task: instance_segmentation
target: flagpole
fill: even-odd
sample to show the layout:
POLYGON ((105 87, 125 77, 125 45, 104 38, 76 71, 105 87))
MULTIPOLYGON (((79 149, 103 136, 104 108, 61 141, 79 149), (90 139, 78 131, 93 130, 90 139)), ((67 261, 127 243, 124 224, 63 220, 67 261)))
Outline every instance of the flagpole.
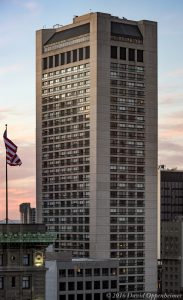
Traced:
MULTIPOLYGON (((7 158, 6 161, 6 224, 8 224, 8 173, 7 158)), ((6 129, 6 137, 7 135, 7 124, 5 125, 6 129)))

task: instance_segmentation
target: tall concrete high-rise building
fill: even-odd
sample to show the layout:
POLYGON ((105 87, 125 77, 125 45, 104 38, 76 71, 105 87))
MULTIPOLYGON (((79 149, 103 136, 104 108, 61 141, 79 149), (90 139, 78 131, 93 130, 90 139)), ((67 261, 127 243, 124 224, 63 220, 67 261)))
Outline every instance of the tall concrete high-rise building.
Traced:
POLYGON ((121 291, 155 291, 157 286, 156 260, 157 256, 157 72, 157 22, 143 20, 138 22, 116 17, 102 13, 90 13, 79 17, 75 16, 72 24, 65 26, 55 26, 51 29, 43 29, 36 32, 36 80, 37 134, 37 199, 38 221, 47 224, 48 231, 52 230, 58 232, 58 239, 55 245, 56 250, 72 250, 73 257, 89 257, 99 259, 120 259, 120 267, 119 271, 121 291))

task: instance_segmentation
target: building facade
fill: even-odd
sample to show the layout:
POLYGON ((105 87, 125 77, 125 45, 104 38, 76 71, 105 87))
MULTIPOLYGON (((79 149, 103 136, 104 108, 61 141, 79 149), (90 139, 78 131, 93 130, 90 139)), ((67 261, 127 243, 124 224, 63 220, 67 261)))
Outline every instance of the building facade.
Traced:
POLYGON ((32 208, 30 203, 21 203, 19 206, 20 215, 21 223, 24 224, 32 224, 36 223, 36 208, 32 208))
POLYGON ((106 300, 110 298, 110 296, 119 291, 119 261, 111 259, 107 260, 98 260, 83 258, 76 259, 68 258, 68 254, 64 255, 61 253, 46 253, 46 265, 47 270, 46 277, 46 300, 106 300))
POLYGON ((164 293, 181 294, 183 297, 183 218, 179 217, 177 220, 171 221, 162 221, 162 244, 161 249, 162 271, 162 292, 164 293))
POLYGON ((161 221, 171 221, 175 220, 175 218, 179 216, 183 216, 183 172, 182 170, 172 169, 166 169, 165 166, 160 166, 159 171, 160 169, 160 189, 161 217, 161 221))
POLYGON ((0 224, 0 300, 45 300, 45 276, 46 272, 45 263, 45 251, 47 246, 55 240, 50 233, 46 233, 46 229, 44 224, 29 225, 15 224, 0 224))
POLYGON ((63 27, 39 30, 36 35, 36 80, 37 136, 37 198, 38 220, 43 220, 49 230, 57 231, 58 239, 55 245, 55 250, 71 250, 74 257, 89 257, 97 259, 107 259, 112 258, 120 260, 119 274, 121 291, 155 291, 157 287, 157 267, 156 263, 157 253, 157 98, 157 23, 145 20, 137 22, 123 19, 102 13, 90 13, 73 19, 73 23, 63 27))

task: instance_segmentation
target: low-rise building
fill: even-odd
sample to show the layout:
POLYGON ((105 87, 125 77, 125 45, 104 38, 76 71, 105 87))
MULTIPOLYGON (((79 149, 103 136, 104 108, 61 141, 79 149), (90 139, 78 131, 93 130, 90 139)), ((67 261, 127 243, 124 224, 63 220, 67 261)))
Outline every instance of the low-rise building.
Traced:
POLYGON ((114 259, 102 260, 90 259, 84 258, 72 259, 70 253, 52 253, 46 252, 46 268, 48 269, 46 275, 46 300, 98 300, 109 299, 109 293, 115 293, 119 291, 119 280, 118 275, 119 261, 114 259))
POLYGON ((46 232, 46 228, 44 224, 0 224, 0 300, 45 300, 45 275, 46 271, 45 264, 45 252, 48 245, 54 241, 54 236, 51 234, 46 232))

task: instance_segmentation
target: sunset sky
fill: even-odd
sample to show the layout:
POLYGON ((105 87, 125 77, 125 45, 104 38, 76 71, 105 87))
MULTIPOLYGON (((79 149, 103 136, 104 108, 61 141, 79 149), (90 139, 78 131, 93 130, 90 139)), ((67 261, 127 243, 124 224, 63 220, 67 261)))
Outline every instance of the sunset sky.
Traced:
MULTIPOLYGON (((35 206, 35 30, 51 27, 55 24, 65 25, 72 22, 73 16, 98 11, 109 13, 116 16, 134 20, 148 19, 158 22, 159 82, 159 164, 164 164, 170 168, 174 167, 183 168, 183 53, 183 0, 177 0, 92 0, 70 0, 66 1, 60 0, 39 0, 35 1, 21 0, 0 0, 0 106, 0 133, 2 137, 7 122, 8 126, 8 137, 18 145, 18 154, 21 158, 23 163, 21 167, 9 167, 9 187, 10 219, 19 219, 19 204, 23 202, 30 202, 35 206)), ((5 204, 5 154, 3 138, 0 138, 0 220, 5 218, 4 208, 5 204)))

